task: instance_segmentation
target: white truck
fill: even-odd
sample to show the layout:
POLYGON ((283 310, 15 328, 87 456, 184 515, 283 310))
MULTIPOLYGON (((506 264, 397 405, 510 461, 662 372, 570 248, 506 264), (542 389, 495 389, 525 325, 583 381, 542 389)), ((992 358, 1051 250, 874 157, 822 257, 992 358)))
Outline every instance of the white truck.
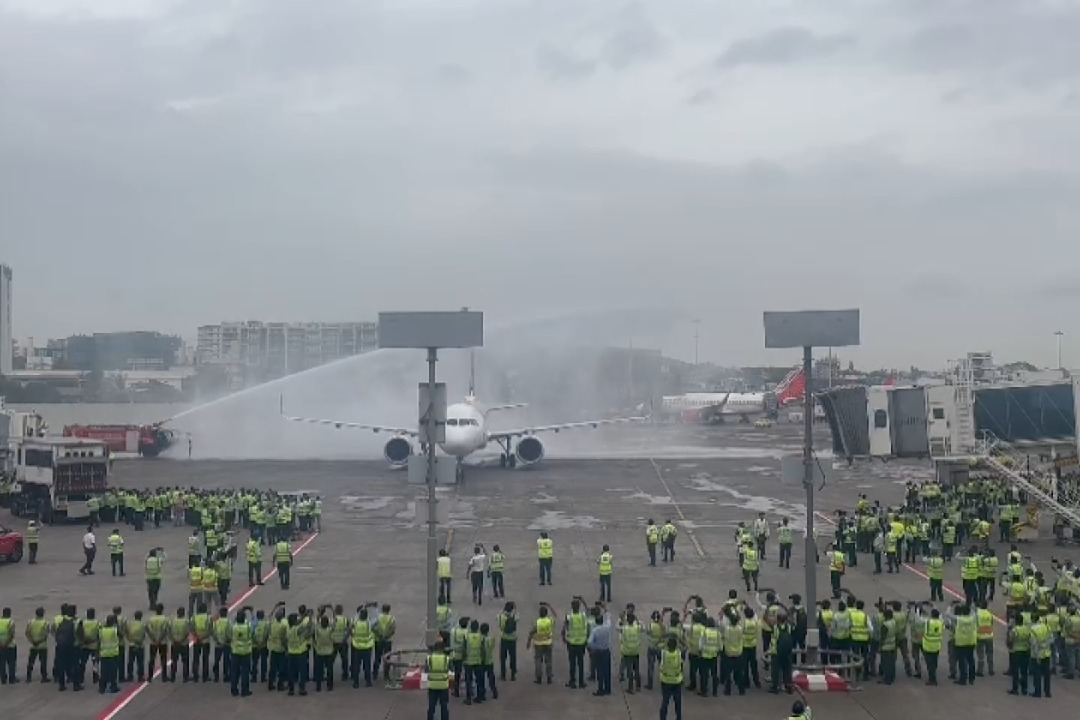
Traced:
POLYGON ((109 453, 105 442, 75 438, 47 437, 23 437, 13 441, 14 483, 11 494, 11 511, 14 516, 36 518, 48 524, 58 521, 86 519, 90 515, 88 502, 92 496, 104 494, 108 486, 109 453))

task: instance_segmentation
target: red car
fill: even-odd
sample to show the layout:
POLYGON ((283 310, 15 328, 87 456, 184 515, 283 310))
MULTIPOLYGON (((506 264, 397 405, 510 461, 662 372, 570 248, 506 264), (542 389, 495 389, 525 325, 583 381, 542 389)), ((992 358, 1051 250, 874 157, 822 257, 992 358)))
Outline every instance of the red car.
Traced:
POLYGON ((4 560, 10 562, 17 562, 21 561, 23 555, 24 541, 22 534, 0 525, 0 560, 4 560))

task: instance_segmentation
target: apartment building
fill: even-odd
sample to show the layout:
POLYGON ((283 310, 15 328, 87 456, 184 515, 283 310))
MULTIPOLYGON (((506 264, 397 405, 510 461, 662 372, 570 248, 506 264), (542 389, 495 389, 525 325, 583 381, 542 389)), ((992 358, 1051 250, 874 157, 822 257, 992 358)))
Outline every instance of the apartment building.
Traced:
POLYGON ((202 326, 198 328, 196 359, 199 365, 222 365, 247 368, 266 376, 279 376, 294 373, 336 360, 378 349, 377 323, 371 322, 353 322, 333 323, 315 322, 303 323, 244 321, 202 326))

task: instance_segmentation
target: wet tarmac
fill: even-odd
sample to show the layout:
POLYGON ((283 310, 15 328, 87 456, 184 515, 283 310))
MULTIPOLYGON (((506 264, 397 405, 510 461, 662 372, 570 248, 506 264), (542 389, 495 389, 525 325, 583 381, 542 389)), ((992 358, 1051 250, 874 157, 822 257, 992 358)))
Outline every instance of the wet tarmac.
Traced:
MULTIPOLYGON (((681 605, 694 593, 716 606, 732 587, 742 590, 733 550, 733 527, 764 511, 772 521, 787 515, 801 527, 805 507, 801 489, 782 486, 777 455, 797 447, 797 429, 783 426, 766 433, 735 427, 701 431, 672 445, 693 447, 696 452, 673 458, 661 452, 633 458, 635 447, 605 461, 552 457, 535 467, 511 472, 494 467, 471 467, 464 485, 444 492, 451 518, 438 539, 454 558, 454 611, 493 622, 500 605, 486 597, 482 608, 471 605, 463 577, 474 543, 499 544, 507 556, 506 595, 517 602, 525 624, 532 624, 538 602, 547 601, 564 614, 573 595, 593 598, 597 592, 596 557, 606 542, 615 554, 614 607, 633 601, 641 611, 681 605), (649 519, 674 521, 681 529, 675 563, 649 567, 644 544, 644 524, 649 519), (548 531, 555 542, 554 587, 538 587, 534 544, 540 529, 548 531), (705 456, 713 444, 721 457, 705 456)), ((416 498, 424 492, 378 462, 195 461, 119 462, 114 477, 117 484, 135 486, 270 487, 318 491, 325 500, 324 530, 298 552, 290 591, 271 581, 249 594, 238 567, 232 600, 268 610, 280 600, 291 606, 339 602, 352 609, 364 601, 390 602, 399 621, 398 648, 420 647, 422 636, 426 528, 415 522, 416 498)), ((99 718, 178 720, 201 716, 287 718, 299 713, 380 718, 421 718, 427 704, 424 693, 343 687, 302 698, 269 693, 260 685, 249 699, 232 698, 226 685, 125 685, 119 695, 100 695, 91 687, 78 695, 38 683, 0 688, 4 720, 99 718)), ((20 622, 20 676, 27 656, 21 626, 40 605, 51 618, 64 600, 103 612, 117 604, 128 614, 147 605, 141 561, 150 546, 164 546, 169 554, 162 597, 169 613, 186 600, 185 528, 164 527, 137 533, 125 528, 128 576, 113 579, 101 554, 93 577, 79 576, 81 527, 50 527, 43 532, 39 564, 0 567, 0 605, 10 606, 20 622)), ((1055 680, 1053 700, 1007 696, 1006 679, 999 674, 967 689, 946 683, 935 689, 903 676, 893 688, 872 684, 849 694, 816 694, 809 697, 817 718, 907 720, 916 716, 1014 718, 1035 711, 1062 717, 1080 696, 1080 681, 1055 680)), ((499 701, 468 707, 452 702, 453 717, 581 718, 656 717, 658 692, 600 698, 563 688, 567 670, 566 656, 555 652, 556 685, 542 690, 531 683, 532 659, 521 644, 519 680, 501 684, 499 701)), ((838 468, 819 496, 823 548, 832 528, 825 522, 838 507, 851 508, 859 491, 887 502, 899 501, 905 480, 931 477, 930 466, 891 463, 838 468)), ((745 697, 706 699, 684 695, 684 717, 786 718, 792 698, 753 690, 745 697)), ((863 599, 925 599, 929 592, 919 564, 894 575, 871 576, 868 558, 848 573, 844 586, 863 599)), ((771 541, 760 584, 785 596, 803 589, 803 546, 797 541, 791 571, 775 568, 775 540, 771 541)), ((1029 547, 1036 562, 1069 555, 1043 541, 1029 547)), ((959 588, 959 567, 949 567, 945 583, 959 588)), ((818 593, 829 585, 824 566, 818 566, 818 593)), ((4 513, 0 522, 22 528, 4 513)), ((110 527, 97 530, 102 545, 110 527)), ((1003 640, 997 666, 1005 664, 1003 640)), ((1003 612, 1000 596, 993 609, 1003 612)))

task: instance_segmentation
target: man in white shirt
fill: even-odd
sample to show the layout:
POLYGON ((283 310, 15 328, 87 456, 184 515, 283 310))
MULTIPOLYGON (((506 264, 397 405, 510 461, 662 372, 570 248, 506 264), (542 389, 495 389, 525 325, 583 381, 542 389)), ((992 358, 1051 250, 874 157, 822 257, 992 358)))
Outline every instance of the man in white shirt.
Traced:
POLYGON ((486 568, 487 558, 483 545, 478 544, 474 548, 474 554, 468 564, 468 571, 471 581, 473 601, 475 604, 482 605, 484 578, 484 573, 486 568))
POLYGON ((85 558, 84 565, 79 569, 80 574, 87 575, 94 574, 92 566, 96 553, 96 538, 93 532, 93 526, 88 526, 82 542, 85 558))

